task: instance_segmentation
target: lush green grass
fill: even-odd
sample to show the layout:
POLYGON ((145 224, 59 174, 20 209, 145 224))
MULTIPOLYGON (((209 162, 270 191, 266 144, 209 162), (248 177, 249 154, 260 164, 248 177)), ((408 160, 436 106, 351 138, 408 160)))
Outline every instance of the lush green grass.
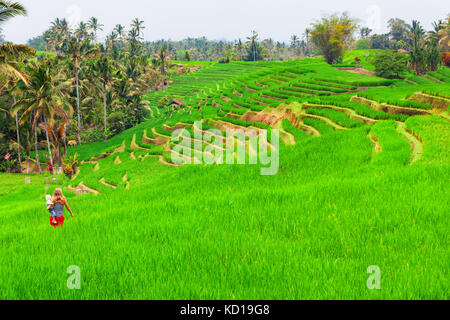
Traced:
MULTIPOLYGON (((82 163, 80 173, 73 181, 59 180, 75 214, 74 220, 67 215, 64 227, 55 231, 50 225, 43 197, 57 186, 52 185, 46 190, 45 176, 31 175, 31 184, 26 184, 24 175, 0 175, 0 299, 448 299, 448 213, 450 166, 450 125, 441 115, 398 118, 350 100, 356 93, 319 97, 315 94, 272 101, 273 105, 256 105, 257 99, 268 99, 264 93, 276 94, 279 88, 290 83, 308 83, 350 90, 362 83, 381 84, 377 78, 335 70, 315 58, 285 63, 262 62, 257 65, 273 71, 261 70, 228 80, 217 87, 186 96, 189 102, 202 108, 176 114, 169 118, 154 118, 103 143, 71 147, 69 154, 79 153, 81 160, 88 160, 105 152, 112 152, 125 143, 124 151, 92 163, 82 163), (236 104, 245 110, 270 110, 279 105, 291 108, 295 117, 318 130, 322 136, 313 137, 300 130, 287 119, 282 120, 282 128, 294 136, 297 145, 280 145, 280 166, 277 176, 260 176, 260 165, 196 165, 175 167, 162 164, 158 156, 170 161, 170 155, 164 147, 151 145, 142 141, 145 129, 147 137, 154 138, 158 133, 171 134, 163 124, 191 123, 195 120, 205 119, 204 129, 212 129, 222 106, 222 113, 235 112, 236 104), (323 121, 307 118, 302 106, 305 102, 342 107, 380 122, 367 126, 336 110, 311 108, 325 119, 330 119, 352 129, 337 131, 323 121), (403 120, 408 131, 423 141, 423 155, 411 164, 411 143, 395 129, 400 125, 395 120, 403 120), (81 290, 68 290, 66 268, 75 264, 81 268, 81 290), (369 290, 366 285, 367 267, 378 265, 381 271, 381 290, 369 290), (66 188, 81 182, 101 193, 97 196, 90 194, 77 196, 66 188), (242 87, 247 84, 257 85, 258 79, 268 85, 251 92, 242 87), (382 151, 375 152, 372 137, 377 139, 382 151), (326 82, 330 75, 337 75, 336 82, 326 82), (117 189, 101 183, 102 178, 117 189)), ((403 101, 408 94, 432 89, 405 83, 407 90, 380 88, 370 91, 380 102, 390 98, 403 101)), ((221 119, 239 126, 253 126, 270 129, 267 124, 226 117, 221 119)), ((443 85, 436 85, 434 90, 445 92, 443 85)), ((252 68, 243 63, 236 63, 240 68, 252 68)))

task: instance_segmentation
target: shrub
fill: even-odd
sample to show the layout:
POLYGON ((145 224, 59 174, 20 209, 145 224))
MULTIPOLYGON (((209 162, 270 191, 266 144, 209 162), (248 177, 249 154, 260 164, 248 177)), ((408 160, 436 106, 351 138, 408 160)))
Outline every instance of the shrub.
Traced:
POLYGON ((114 136, 125 130, 126 128, 124 120, 125 119, 125 115, 124 113, 120 111, 116 111, 116 112, 111 113, 108 118, 107 121, 110 127, 111 132, 114 136))
POLYGON ((364 50, 371 49, 372 43, 371 44, 371 39, 361 39, 356 42, 356 49, 359 50, 364 50))
POLYGON ((157 107, 160 108, 166 108, 174 99, 175 98, 171 95, 167 95, 163 97, 158 101, 157 107))
POLYGON ((390 79, 395 78, 399 78, 407 69, 407 63, 408 59, 407 55, 394 51, 386 50, 377 54, 373 62, 375 68, 375 72, 377 76, 390 79))
POLYGON ((100 129, 92 128, 87 130, 81 134, 81 139, 83 144, 101 141, 105 140, 104 139, 104 133, 103 129, 100 129))
POLYGON ((72 177, 75 172, 76 168, 77 168, 79 163, 77 159, 78 155, 78 153, 76 153, 72 156, 69 156, 64 158, 63 161, 64 172, 67 177, 72 178, 72 177))

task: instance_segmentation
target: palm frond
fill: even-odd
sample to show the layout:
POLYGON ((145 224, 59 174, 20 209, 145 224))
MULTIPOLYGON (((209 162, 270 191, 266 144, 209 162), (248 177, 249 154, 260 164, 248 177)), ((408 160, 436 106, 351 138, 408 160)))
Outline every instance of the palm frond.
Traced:
POLYGON ((10 43, 5 43, 0 45, 0 56, 7 56, 18 57, 16 56, 30 57, 34 56, 36 53, 35 49, 25 45, 18 45, 10 43))
POLYGON ((0 1, 0 23, 6 22, 8 20, 16 16, 21 15, 25 16, 27 13, 26 9, 19 3, 5 0, 1 0, 3 1, 0 1))

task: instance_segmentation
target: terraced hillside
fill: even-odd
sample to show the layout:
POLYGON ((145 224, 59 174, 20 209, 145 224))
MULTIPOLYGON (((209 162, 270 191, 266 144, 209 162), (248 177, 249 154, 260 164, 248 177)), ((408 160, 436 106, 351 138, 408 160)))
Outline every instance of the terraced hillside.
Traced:
POLYGON ((197 94, 199 91, 211 88, 216 89, 221 82, 230 80, 240 75, 252 72, 264 67, 256 65, 247 65, 235 63, 225 64, 214 63, 210 64, 206 64, 197 71, 175 77, 174 78, 171 83, 165 90, 150 94, 146 96, 149 106, 154 114, 158 115, 159 111, 156 107, 160 98, 166 95, 171 95, 175 98, 180 98, 182 99, 188 96, 197 94))
MULTIPOLYGON (((23 185, 23 176, 2 175, 4 182, 0 188, 0 209, 11 214, 0 214, 2 229, 0 258, 1 298, 202 299, 447 299, 448 255, 448 182, 450 178, 450 127, 449 123, 450 81, 447 69, 439 70, 442 79, 425 77, 403 80, 387 80, 333 68, 318 59, 306 59, 285 63, 241 63, 210 66, 224 71, 220 79, 207 76, 208 69, 178 78, 164 92, 148 95, 147 99, 155 101, 164 94, 178 93, 189 108, 172 115, 157 116, 105 142, 72 147, 70 153, 78 153, 82 165, 73 180, 60 181, 76 214, 61 230, 50 232, 42 198, 53 186, 45 185, 44 177, 31 176, 32 183, 23 185), (176 165, 171 162, 171 150, 179 143, 170 140, 174 129, 194 130, 200 120, 203 129, 257 131, 279 129, 281 143, 279 147, 280 165, 277 175, 260 176, 260 165, 176 165), (74 263, 83 270, 83 289, 76 292, 65 289, 65 269, 74 263), (382 273, 382 290, 369 290, 366 285, 367 267, 378 265, 382 273), (25 214, 28 218, 18 229, 16 221, 25 214)), ((189 144, 192 159, 199 158, 193 144, 189 144)), ((245 150, 248 156, 256 151, 248 145, 245 150)), ((212 147, 210 143, 204 142, 202 148, 212 147)))

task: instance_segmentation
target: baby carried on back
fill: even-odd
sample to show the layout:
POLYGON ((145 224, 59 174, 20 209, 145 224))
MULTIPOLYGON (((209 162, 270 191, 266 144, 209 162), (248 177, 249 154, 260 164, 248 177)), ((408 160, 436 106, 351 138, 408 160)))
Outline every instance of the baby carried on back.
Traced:
POLYGON ((50 212, 52 220, 52 222, 55 226, 57 224, 56 217, 55 206, 53 202, 52 201, 52 196, 50 195, 46 195, 46 206, 48 211, 50 212))
POLYGON ((73 218, 73 214, 68 204, 66 199, 62 193, 62 190, 59 188, 55 190, 53 197, 49 195, 46 196, 46 208, 51 214, 50 220, 50 224, 54 227, 61 227, 64 223, 64 215, 63 211, 65 206, 73 218))

